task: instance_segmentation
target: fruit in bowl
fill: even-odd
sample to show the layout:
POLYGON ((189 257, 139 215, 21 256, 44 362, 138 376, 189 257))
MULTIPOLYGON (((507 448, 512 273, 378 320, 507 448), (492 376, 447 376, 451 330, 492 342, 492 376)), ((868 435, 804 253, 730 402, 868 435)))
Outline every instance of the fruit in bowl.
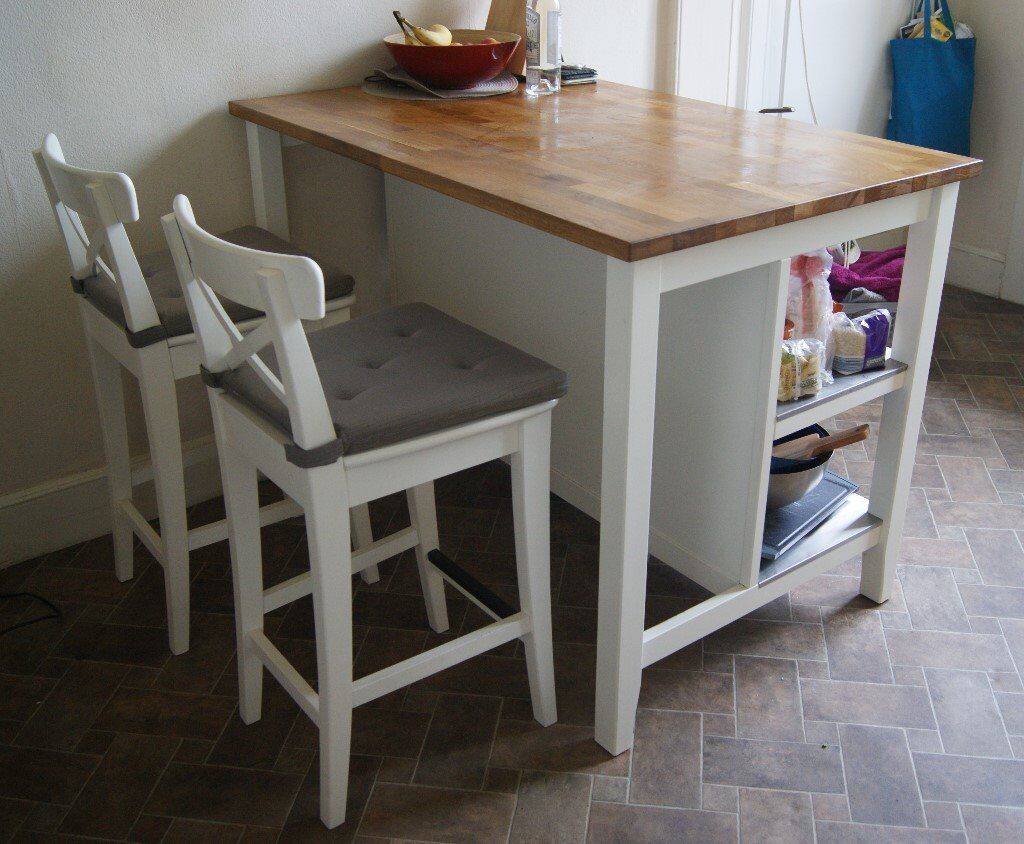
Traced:
POLYGON ((453 90, 468 89, 497 77, 508 64, 520 40, 518 34, 492 30, 450 29, 440 24, 422 27, 412 24, 396 12, 395 15, 403 32, 384 38, 385 45, 398 65, 414 79, 430 87, 453 90))

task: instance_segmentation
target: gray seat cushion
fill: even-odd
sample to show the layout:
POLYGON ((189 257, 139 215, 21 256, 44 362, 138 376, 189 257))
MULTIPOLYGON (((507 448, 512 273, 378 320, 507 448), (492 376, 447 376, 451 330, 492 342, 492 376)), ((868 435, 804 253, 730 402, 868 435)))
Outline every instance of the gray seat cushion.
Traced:
MULTIPOLYGON (((93 276, 77 283, 76 290, 84 294, 93 305, 125 329, 133 346, 144 346, 168 338, 191 334, 193 330, 182 290, 169 250, 139 257, 139 264, 152 296, 161 324, 160 329, 137 332, 128 332, 121 302, 114 284, 103 275, 93 276)), ((354 287, 353 278, 271 233, 255 226, 244 226, 219 235, 223 239, 238 245, 263 251, 312 257, 320 266, 324 275, 326 297, 328 301, 350 295, 354 287)), ((221 300, 227 312, 236 323, 262 316, 261 312, 227 300, 221 300)))
MULTIPOLYGON (((290 461, 309 467, 334 462, 339 456, 371 450, 504 412, 516 410, 563 396, 567 390, 567 373, 424 304, 418 303, 392 308, 322 330, 307 337, 325 394, 338 439, 320 448, 306 451, 294 445, 287 450, 290 461)), ((222 387, 264 414, 290 436, 288 413, 282 403, 269 391, 248 363, 235 370, 206 375, 207 382, 222 387)), ((259 355, 275 373, 278 367, 271 347, 259 355)))

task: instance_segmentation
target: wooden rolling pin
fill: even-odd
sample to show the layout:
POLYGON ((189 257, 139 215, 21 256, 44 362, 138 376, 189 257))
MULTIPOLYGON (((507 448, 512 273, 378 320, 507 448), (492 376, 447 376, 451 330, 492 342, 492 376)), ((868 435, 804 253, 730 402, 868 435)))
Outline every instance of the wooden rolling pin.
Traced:
POLYGON ((869 424, 864 424, 826 437, 819 437, 814 434, 809 435, 775 446, 772 451, 772 456, 782 458, 794 460, 810 459, 823 453, 845 447, 867 439, 869 432, 869 424))

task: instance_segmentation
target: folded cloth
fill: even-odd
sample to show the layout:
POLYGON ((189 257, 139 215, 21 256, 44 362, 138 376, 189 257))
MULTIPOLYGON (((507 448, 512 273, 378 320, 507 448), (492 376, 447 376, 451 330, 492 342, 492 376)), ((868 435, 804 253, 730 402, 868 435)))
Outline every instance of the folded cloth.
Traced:
POLYGON ((906 246, 900 246, 892 249, 876 252, 864 252, 859 260, 847 268, 838 262, 833 265, 829 279, 829 284, 834 300, 843 301, 849 292, 857 288, 863 288, 880 295, 887 301, 898 301, 904 265, 906 246))

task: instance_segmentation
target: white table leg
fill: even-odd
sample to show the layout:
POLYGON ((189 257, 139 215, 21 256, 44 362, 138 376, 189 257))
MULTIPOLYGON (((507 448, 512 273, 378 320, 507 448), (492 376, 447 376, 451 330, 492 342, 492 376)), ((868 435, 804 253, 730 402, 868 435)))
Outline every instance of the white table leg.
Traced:
POLYGON ((632 746, 636 708, 640 688, 648 548, 662 263, 657 258, 631 264, 609 258, 607 265, 599 587, 595 739, 612 754, 620 754, 632 746))
POLYGON ((934 190, 929 218, 911 226, 892 351, 893 356, 909 365, 903 389, 887 395, 884 400, 869 506, 870 512, 883 520, 881 539, 877 545, 864 554, 861 579, 861 593, 880 604, 890 597, 899 551, 938 315, 946 268, 959 184, 954 183, 934 190))
POLYGON ((289 231, 283 168, 281 133, 247 121, 246 128, 256 225, 284 239, 289 239, 289 231))

